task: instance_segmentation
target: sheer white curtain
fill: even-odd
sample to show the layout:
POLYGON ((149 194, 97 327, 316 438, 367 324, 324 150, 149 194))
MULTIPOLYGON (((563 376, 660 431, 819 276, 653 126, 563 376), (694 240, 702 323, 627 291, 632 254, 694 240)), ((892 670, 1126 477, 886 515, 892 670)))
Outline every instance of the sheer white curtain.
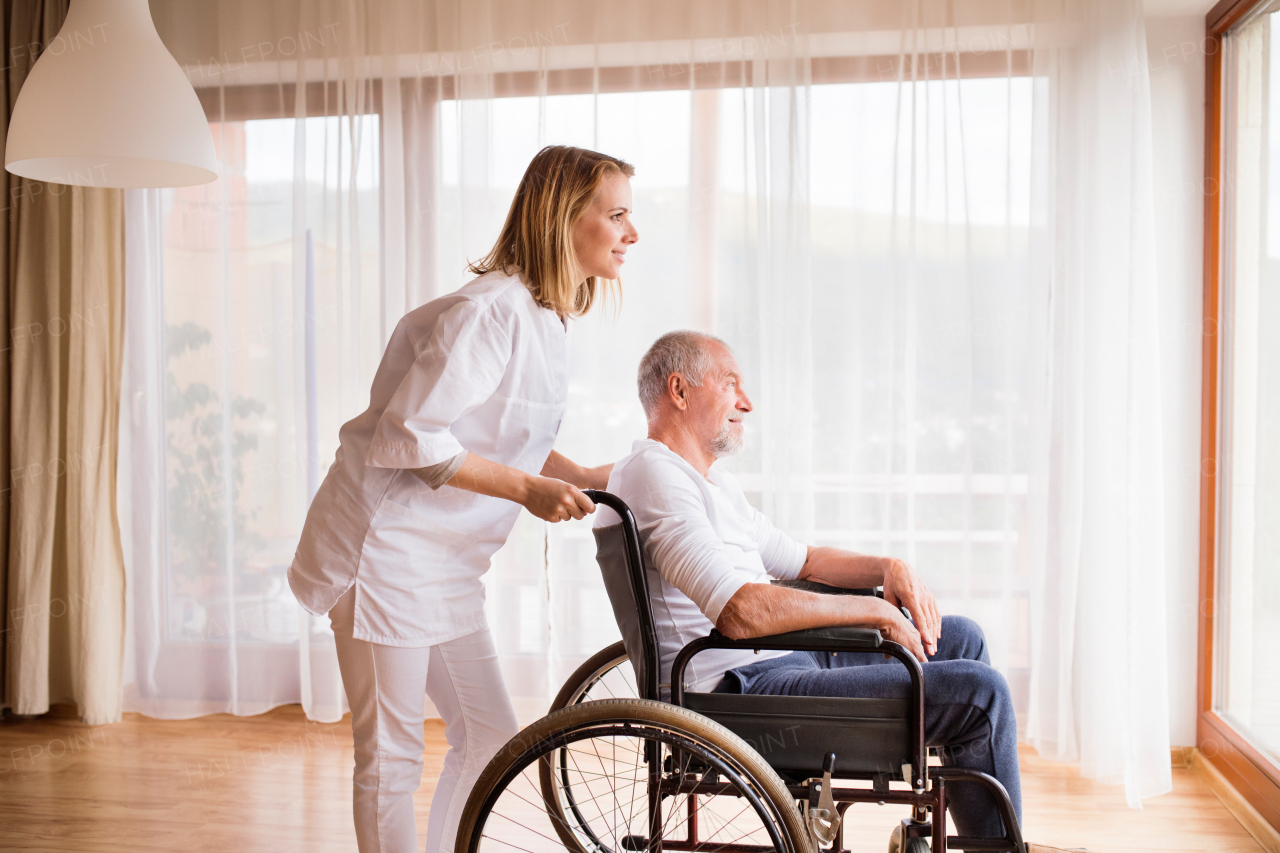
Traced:
MULTIPOLYGON (((982 622, 1031 740, 1052 756, 1081 761, 1088 774, 1125 779, 1132 799, 1168 787, 1162 653, 1160 608, 1158 371, 1154 362, 1148 114, 1140 6, 1136 2, 990 3, 659 3, 344 2, 273 6, 160 4, 156 23, 205 96, 225 166, 222 181, 206 189, 133 196, 129 248, 156 259, 130 268, 130 357, 129 445, 136 461, 129 490, 134 654, 129 709, 165 717, 222 710, 247 713, 300 700, 313 718, 333 719, 345 708, 326 624, 295 607, 282 580, 309 496, 331 460, 340 424, 360 410, 385 336, 403 312, 466 282, 465 263, 490 248, 525 165, 543 144, 591 146, 632 162, 639 243, 629 255, 619 300, 575 324, 571 398, 558 449, 587 464, 621 457, 645 430, 633 379, 638 358, 658 334, 681 326, 717 333, 738 350, 755 404, 746 452, 728 462, 759 506, 800 539, 905 557, 921 570, 948 610, 982 622)), ((511 692, 524 719, 538 717, 572 666, 616 637, 586 523, 549 526, 524 515, 487 577, 487 605, 511 692)))
POLYGON ((131 480, 121 477, 121 522, 129 552, 129 641, 125 709, 168 718, 224 712, 253 715, 283 703, 302 702, 309 717, 332 722, 347 710, 328 626, 299 609, 284 579, 308 504, 335 453, 339 425, 364 406, 386 332, 383 316, 380 139, 375 81, 353 49, 368 31, 363 13, 345 4, 286 12, 271 4, 240 10, 204 5, 175 10, 188 16, 172 22, 208 50, 190 54, 189 74, 204 101, 220 162, 220 180, 204 186, 164 191, 129 191, 125 405, 122 409, 122 457, 130 460, 131 480))
POLYGON ((1033 560, 1031 700, 1027 736, 1043 755, 1078 761, 1085 776, 1123 782, 1129 804, 1171 789, 1165 639, 1163 441, 1152 179, 1150 88, 1141 3, 1125 1, 1045 7, 1036 30, 1063 34, 1061 47, 1035 54, 1034 79, 1044 92, 1036 108, 1036 195, 1044 197, 1044 220, 1033 229, 1032 312, 1033 353, 1030 541, 1033 560))

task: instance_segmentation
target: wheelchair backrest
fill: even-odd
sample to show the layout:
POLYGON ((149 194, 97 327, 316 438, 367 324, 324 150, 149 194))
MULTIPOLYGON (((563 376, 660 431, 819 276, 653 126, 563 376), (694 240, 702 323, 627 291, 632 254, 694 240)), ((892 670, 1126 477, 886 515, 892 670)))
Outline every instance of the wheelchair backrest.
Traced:
POLYGON ((622 635, 624 645, 636 675, 637 687, 642 698, 659 700, 659 650, 638 532, 634 517, 624 501, 609 493, 597 490, 586 490, 586 494, 595 502, 613 509, 621 519, 620 523, 593 530, 597 545, 596 556, 616 620, 622 635))

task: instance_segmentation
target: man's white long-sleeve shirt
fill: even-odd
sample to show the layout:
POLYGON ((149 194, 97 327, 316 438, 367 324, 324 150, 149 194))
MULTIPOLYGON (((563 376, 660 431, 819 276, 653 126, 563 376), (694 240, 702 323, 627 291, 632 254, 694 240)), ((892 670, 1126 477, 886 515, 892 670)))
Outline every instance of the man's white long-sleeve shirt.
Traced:
MULTIPOLYGON (((710 632, 726 603, 746 583, 768 583, 771 577, 796 579, 805 561, 807 548, 778 529, 749 503, 735 477, 713 467, 705 478, 688 462, 658 441, 646 439, 635 442, 632 453, 615 464, 606 489, 628 504, 638 525, 659 641, 663 695, 668 695, 671 666, 677 653, 687 643, 710 632)), ((728 669, 788 653, 784 651, 751 651, 713 649, 697 654, 685 672, 686 690, 709 691, 715 687, 728 669)), ((602 505, 596 513, 597 528, 619 523, 618 515, 602 505)))

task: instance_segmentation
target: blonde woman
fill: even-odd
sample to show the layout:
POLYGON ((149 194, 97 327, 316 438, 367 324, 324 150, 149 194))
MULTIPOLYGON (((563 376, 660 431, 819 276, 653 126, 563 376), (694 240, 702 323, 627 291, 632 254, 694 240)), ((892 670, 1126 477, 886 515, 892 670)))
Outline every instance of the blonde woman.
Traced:
POLYGON ((589 312, 607 280, 615 280, 638 233, 631 223, 630 164, 598 153, 556 145, 537 154, 522 179, 498 240, 490 254, 469 268, 480 276, 458 290, 411 311, 398 323, 374 378, 368 410, 341 427, 338 454, 309 511, 289 577, 293 592, 308 612, 329 615, 352 717, 355 750, 354 817, 360 853, 411 853, 417 849, 413 797, 422 775, 424 691, 443 717, 449 750, 432 802, 425 849, 430 853, 451 850, 466 797, 488 758, 518 730, 484 615, 481 577, 512 529, 520 506, 548 522, 581 518, 595 507, 579 489, 605 487, 612 465, 586 469, 552 450, 567 398, 570 318, 589 312))

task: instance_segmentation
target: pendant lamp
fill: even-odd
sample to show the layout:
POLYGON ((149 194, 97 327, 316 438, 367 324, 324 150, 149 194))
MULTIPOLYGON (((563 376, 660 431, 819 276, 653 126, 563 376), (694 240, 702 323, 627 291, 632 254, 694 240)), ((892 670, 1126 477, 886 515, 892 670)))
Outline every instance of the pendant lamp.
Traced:
POLYGON ((10 120, 5 151, 5 169, 14 174, 37 180, 73 185, 124 188, 189 186, 216 180, 218 167, 207 119, 191 84, 158 35, 145 0, 72 0, 64 23, 57 36, 45 46, 20 89, 10 120))

